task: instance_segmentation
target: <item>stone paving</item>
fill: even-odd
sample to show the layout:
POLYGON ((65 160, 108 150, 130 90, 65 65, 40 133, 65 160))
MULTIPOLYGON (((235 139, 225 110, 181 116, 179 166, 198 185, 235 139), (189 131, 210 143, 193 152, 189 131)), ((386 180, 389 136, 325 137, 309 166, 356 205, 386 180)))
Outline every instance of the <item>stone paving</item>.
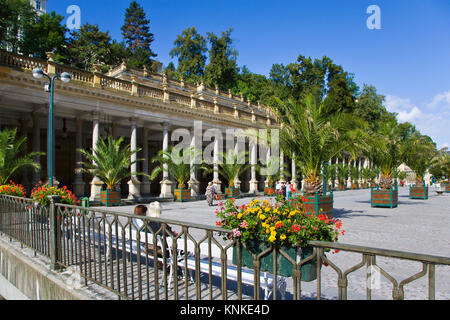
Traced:
MULTIPOLYGON (((430 187, 429 200, 408 199, 408 187, 399 188, 399 206, 393 209, 383 208, 370 208, 370 189, 334 192, 334 216, 343 221, 343 227, 346 231, 345 235, 340 237, 339 242, 349 244, 411 252, 446 257, 450 257, 450 194, 438 196, 434 188, 430 187)), ((195 201, 182 203, 168 202, 162 203, 163 213, 162 218, 215 226, 216 218, 213 212, 215 207, 208 207, 205 201, 195 201)), ((399 282, 421 271, 423 267, 421 263, 389 258, 377 257, 377 265, 382 268, 399 282)), ((366 299, 366 267, 349 275, 348 299, 366 299)), ((436 266, 436 299, 450 299, 450 266, 436 266)), ((337 273, 329 267, 323 267, 322 272, 322 297, 328 299, 337 299, 337 273)), ((428 299, 428 277, 426 276, 404 286, 405 299, 428 299)), ((336 265, 345 270, 361 262, 362 255, 342 251, 335 254, 328 253, 327 257, 336 265)), ((392 299, 392 283, 382 276, 380 276, 381 285, 372 290, 372 299, 392 299)), ((316 294, 316 281, 308 283, 302 282, 302 296, 306 298, 314 298, 316 294)), ((115 211, 132 213, 134 206, 129 206, 111 209, 115 211)), ((238 204, 248 203, 251 198, 237 199, 238 204)), ((288 291, 292 289, 292 283, 288 281, 288 291)))

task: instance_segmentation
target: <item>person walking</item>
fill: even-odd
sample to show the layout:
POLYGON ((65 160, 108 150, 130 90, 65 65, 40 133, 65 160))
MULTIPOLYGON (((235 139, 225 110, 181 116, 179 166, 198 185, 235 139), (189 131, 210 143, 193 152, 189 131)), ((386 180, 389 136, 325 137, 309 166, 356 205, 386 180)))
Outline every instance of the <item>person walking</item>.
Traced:
POLYGON ((206 194, 206 200, 209 206, 211 206, 213 205, 213 201, 215 196, 215 187, 214 187, 212 182, 209 182, 207 186, 205 196, 206 194))
POLYGON ((291 190, 292 186, 291 182, 288 181, 286 184, 286 200, 288 200, 289 201, 292 196, 292 192, 291 190))

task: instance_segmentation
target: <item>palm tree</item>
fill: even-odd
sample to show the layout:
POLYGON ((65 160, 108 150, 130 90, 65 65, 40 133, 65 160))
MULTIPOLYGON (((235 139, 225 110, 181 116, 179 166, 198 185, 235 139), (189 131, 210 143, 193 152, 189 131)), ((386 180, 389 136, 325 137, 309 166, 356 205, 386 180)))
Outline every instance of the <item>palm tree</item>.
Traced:
POLYGON ((239 161, 248 157, 246 152, 237 153, 233 150, 228 150, 228 153, 222 153, 221 156, 223 160, 218 166, 219 168, 218 170, 220 175, 226 180, 228 181, 228 185, 230 188, 235 186, 235 182, 239 177, 243 173, 253 165, 248 163, 248 161, 239 161))
POLYGON ((20 154, 25 149, 26 143, 26 137, 16 139, 17 131, 17 127, 12 129, 5 129, 0 132, 0 185, 5 185, 13 175, 18 173, 27 168, 31 168, 35 170, 40 170, 40 164, 34 161, 34 157, 43 155, 46 153, 36 152, 28 153, 22 156, 20 154))
POLYGON ((336 168, 337 172, 338 180, 339 180, 339 184, 344 186, 344 190, 345 188, 345 183, 349 176, 350 170, 350 168, 348 164, 343 164, 342 162, 338 164, 336 168))
POLYGON ((186 184, 189 180, 193 171, 200 169, 209 172, 212 170, 202 163, 200 164, 193 163, 191 166, 191 160, 200 154, 193 146, 184 150, 180 149, 172 148, 166 151, 162 150, 152 159, 152 163, 156 163, 158 164, 151 173, 150 178, 152 180, 156 179, 158 175, 166 170, 173 179, 177 182, 178 188, 185 188, 186 184))
POLYGON ((131 176, 146 175, 145 173, 137 172, 130 172, 130 166, 144 159, 131 160, 131 156, 140 151, 140 147, 132 151, 130 143, 122 148, 123 136, 116 140, 109 135, 107 142, 100 138, 95 149, 89 151, 81 149, 77 150, 86 158, 87 162, 79 162, 83 166, 80 170, 94 177, 98 177, 103 183, 105 183, 108 190, 114 190, 117 185, 119 185, 122 180, 130 178, 131 176))
POLYGON ((358 167, 356 166, 351 166, 350 168, 350 172, 349 174, 352 180, 352 185, 357 184, 358 181, 360 177, 360 171, 358 167))
POLYGON ((387 122, 388 121, 380 123, 379 131, 373 134, 377 138, 373 142, 374 147, 372 148, 373 160, 379 167, 381 176, 380 177, 379 185, 381 189, 389 190, 394 184, 393 176, 394 172, 403 161, 405 157, 405 141, 407 137, 402 136, 399 127, 395 123, 387 122))
POLYGON ((421 187, 426 172, 430 166, 433 159, 436 154, 436 146, 432 139, 427 136, 422 135, 418 133, 414 133, 414 134, 406 143, 406 163, 414 172, 416 176, 416 185, 421 187))
POLYGON ((294 153, 297 157, 297 161, 301 169, 305 174, 305 194, 311 195, 317 192, 322 193, 322 182, 320 178, 323 164, 339 154, 344 150, 349 150, 355 142, 349 133, 352 127, 354 128, 358 127, 356 118, 349 114, 342 113, 329 115, 327 104, 310 94, 309 94, 299 103, 289 99, 286 103, 276 98, 278 106, 272 108, 277 118, 283 125, 280 131, 280 138, 281 148, 288 154, 294 153))
POLYGON ((444 149, 440 149, 434 157, 431 162, 430 173, 434 175, 439 181, 443 176, 450 180, 450 155, 447 150, 449 149, 447 148, 442 148, 444 149))

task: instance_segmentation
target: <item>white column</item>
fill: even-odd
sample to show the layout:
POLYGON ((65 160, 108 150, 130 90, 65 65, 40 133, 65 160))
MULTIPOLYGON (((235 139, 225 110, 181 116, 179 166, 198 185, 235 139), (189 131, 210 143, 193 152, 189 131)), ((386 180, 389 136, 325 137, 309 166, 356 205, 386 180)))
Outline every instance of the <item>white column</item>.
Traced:
MULTIPOLYGON (((149 155, 148 138, 149 130, 146 126, 143 129, 143 160, 144 158, 143 165, 143 173, 149 174, 149 155)), ((144 176, 142 180, 141 189, 142 194, 146 195, 150 194, 150 188, 151 184, 148 177, 144 176)))
POLYGON ((213 181, 212 181, 216 188, 217 193, 222 193, 221 188, 221 183, 222 183, 219 178, 219 152, 220 154, 219 138, 215 136, 214 141, 214 146, 213 165, 213 181))
POLYGON ((293 154, 292 157, 292 162, 291 167, 292 165, 291 176, 292 174, 291 181, 292 185, 295 190, 298 190, 298 181, 296 177, 297 175, 296 165, 295 158, 295 154, 293 154))
MULTIPOLYGON (((241 151, 240 149, 239 151, 239 143, 238 139, 236 139, 234 147, 234 151, 236 155, 239 155, 241 151)), ((235 179, 234 184, 235 188, 241 188, 241 183, 242 183, 239 178, 239 176, 238 175, 235 179)), ((237 156, 236 161, 239 161, 239 156, 237 156)))
POLYGON ((250 150, 250 155, 251 173, 251 177, 250 184, 249 193, 257 193, 258 191, 258 181, 256 175, 257 154, 257 143, 256 139, 252 138, 251 137, 249 142, 250 150))
MULTIPOLYGON (((190 180, 188 181, 188 185, 191 191, 191 197, 195 197, 199 195, 199 182, 197 179, 197 172, 194 168, 195 161, 195 157, 190 157, 190 168, 191 166, 190 180)), ((199 152, 202 150, 198 150, 197 145, 196 137, 194 128, 192 128, 190 132, 191 136, 191 142, 190 147, 193 148, 195 153, 199 152)))
POLYGON ((284 152, 280 150, 280 182, 285 182, 285 178, 283 173, 284 161, 284 152))
MULTIPOLYGON (((270 146, 267 146, 266 157, 266 168, 269 169, 269 162, 271 157, 271 153, 270 146)), ((266 188, 273 187, 272 185, 269 185, 269 178, 267 175, 267 177, 264 184, 266 188)), ((268 169, 267 171, 269 171, 268 169)))
MULTIPOLYGON (((100 199, 100 194, 103 183, 98 177, 94 177, 91 182, 91 184, 90 201, 99 201, 100 199)), ((92 148, 94 152, 97 148, 97 144, 99 140, 99 129, 100 124, 99 117, 98 113, 94 113, 93 116, 93 121, 92 142, 92 148)))
MULTIPOLYGON (((32 144, 32 148, 33 152, 40 152, 41 144, 41 137, 40 116, 41 116, 38 112, 34 112, 33 115, 33 131, 32 144)), ((37 171, 33 171, 32 182, 33 185, 37 185, 40 180, 40 170, 35 170, 37 171)), ((37 156, 33 159, 36 163, 40 163, 40 156, 37 156)))
MULTIPOLYGON (((167 165, 164 165, 163 174, 163 178, 161 182, 160 181, 161 187, 161 192, 160 197, 163 198, 173 198, 172 190, 172 186, 173 184, 171 180, 170 182, 169 176, 168 169, 167 165)), ((163 125, 163 149, 164 151, 168 151, 169 147, 169 124, 170 123, 166 122, 163 125)))
MULTIPOLYGON (((128 199, 141 199, 140 187, 141 183, 136 175, 133 174, 128 182, 129 188, 129 192, 128 199)), ((131 136, 130 138, 131 150, 134 151, 138 149, 137 142, 137 122, 135 118, 130 119, 131 123, 131 136)), ((137 154, 135 153, 131 155, 131 172, 133 173, 137 172, 137 164, 136 162, 137 158, 137 154)))
POLYGON ((75 145, 76 143, 75 164, 75 171, 74 192, 78 197, 85 195, 85 184, 83 180, 83 176, 81 170, 82 165, 78 163, 82 161, 82 154, 77 149, 82 149, 83 121, 81 118, 76 118, 76 140, 75 145))

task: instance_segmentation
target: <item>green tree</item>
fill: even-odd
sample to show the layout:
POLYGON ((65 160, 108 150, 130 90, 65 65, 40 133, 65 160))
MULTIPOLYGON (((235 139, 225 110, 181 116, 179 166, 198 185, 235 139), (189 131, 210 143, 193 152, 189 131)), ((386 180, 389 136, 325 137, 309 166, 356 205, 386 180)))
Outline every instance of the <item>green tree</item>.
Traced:
POLYGON ((178 65, 177 72, 183 77, 186 82, 193 83, 200 82, 204 75, 207 56, 206 58, 207 46, 206 39, 196 31, 195 27, 187 27, 180 36, 179 34, 174 42, 174 48, 169 53, 172 58, 177 57, 178 61, 178 65))
POLYGON ((406 141, 405 152, 405 161, 408 166, 413 170, 416 176, 416 185, 422 185, 424 177, 427 171, 431 164, 432 160, 435 156, 437 154, 436 145, 429 136, 422 135, 418 132, 416 132, 406 141))
POLYGON ((243 66, 241 71, 238 76, 236 84, 232 90, 233 94, 243 94, 244 97, 254 103, 260 102, 263 104, 270 104, 271 87, 270 89, 271 84, 269 79, 262 75, 257 74, 250 72, 247 66, 243 66))
POLYGON ((121 29, 123 38, 130 53, 128 64, 134 67, 140 68, 144 65, 151 69, 152 62, 152 58, 157 56, 151 49, 151 44, 154 40, 154 35, 150 31, 150 26, 149 28, 150 21, 146 16, 144 9, 134 0, 126 10, 124 24, 121 29))
POLYGON ((387 111, 383 105, 385 100, 385 96, 378 94, 375 87, 370 85, 364 84, 360 94, 354 111, 356 115, 362 118, 368 122, 371 126, 373 130, 376 130, 379 122, 383 115, 387 113, 387 111))
POLYGON ((218 86, 220 90, 227 90, 233 88, 236 82, 238 75, 237 57, 238 53, 232 46, 232 42, 231 35, 232 29, 222 32, 220 37, 211 32, 206 35, 210 44, 209 55, 209 63, 206 68, 205 73, 205 85, 212 87, 218 86))
POLYGON ((105 183, 108 190, 113 190, 123 180, 138 175, 146 175, 145 173, 135 172, 130 172, 130 166, 135 163, 144 159, 136 159, 135 161, 131 161, 131 156, 139 152, 142 149, 131 150, 131 146, 129 143, 122 148, 123 136, 116 140, 110 136, 106 142, 101 137, 95 149, 91 150, 77 149, 84 156, 87 161, 79 163, 83 166, 81 170, 86 173, 94 177, 98 177, 103 183, 105 183))
POLYGON ((111 53, 110 43, 111 39, 108 32, 102 32, 97 25, 93 25, 86 23, 77 31, 73 31, 69 40, 69 62, 76 67, 85 69, 86 70, 91 70, 94 64, 99 64, 106 63, 110 57, 111 53))
POLYGON ((34 161, 34 157, 41 155, 44 153, 36 152, 30 153, 23 155, 21 155, 26 146, 26 137, 17 138, 17 128, 12 129, 6 129, 0 132, 0 185, 6 184, 11 177, 27 168, 31 168, 35 170, 40 169, 40 165, 34 161))
POLYGON ((24 37, 23 33, 27 25, 34 22, 38 16, 28 0, 0 0, 0 41, 2 46, 15 53, 20 52, 23 45, 24 37))
POLYGON ((66 37, 65 35, 68 30, 65 25, 60 24, 64 18, 64 17, 53 12, 49 13, 51 14, 46 13, 37 17, 36 21, 29 21, 24 30, 24 39, 22 47, 22 52, 26 55, 32 55, 42 59, 46 59, 46 52, 56 52, 56 60, 63 60, 63 48, 66 44, 66 37))

